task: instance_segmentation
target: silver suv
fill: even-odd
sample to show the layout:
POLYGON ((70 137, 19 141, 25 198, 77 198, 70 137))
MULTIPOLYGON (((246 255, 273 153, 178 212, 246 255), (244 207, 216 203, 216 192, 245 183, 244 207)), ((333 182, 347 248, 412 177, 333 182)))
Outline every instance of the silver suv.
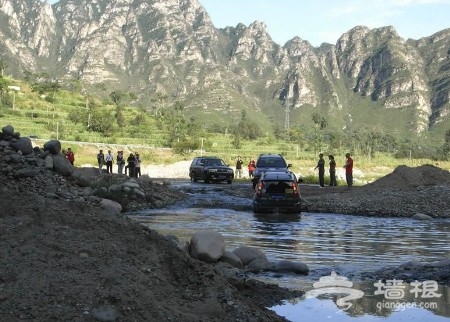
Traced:
POLYGON ((292 167, 292 164, 287 164, 284 158, 281 154, 261 154, 258 158, 256 162, 256 166, 254 171, 252 180, 253 188, 255 188, 260 178, 262 173, 269 172, 284 172, 288 171, 288 167, 292 167))

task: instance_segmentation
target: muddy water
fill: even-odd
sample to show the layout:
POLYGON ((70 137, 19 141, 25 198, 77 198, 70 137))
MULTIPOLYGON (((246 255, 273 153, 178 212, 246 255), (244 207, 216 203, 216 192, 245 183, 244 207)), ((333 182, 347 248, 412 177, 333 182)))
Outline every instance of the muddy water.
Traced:
MULTIPOLYGON (((397 321, 420 315, 425 321, 450 321, 450 289, 441 287, 438 293, 443 295, 437 299, 438 308, 431 309, 413 308, 394 310, 387 304, 383 304, 383 298, 373 296, 377 288, 358 279, 358 272, 371 272, 386 266, 397 265, 413 260, 424 261, 434 261, 450 256, 450 220, 428 221, 420 221, 402 218, 379 218, 333 214, 323 214, 303 213, 299 215, 270 214, 256 215, 251 211, 250 200, 240 197, 218 194, 213 184, 205 190, 205 185, 185 183, 179 187, 188 189, 191 197, 187 200, 168 209, 143 211, 139 213, 130 214, 132 218, 162 233, 175 235, 187 241, 197 231, 207 229, 217 231, 225 237, 227 250, 232 250, 241 245, 253 246, 262 250, 270 261, 289 260, 305 262, 310 268, 310 274, 306 276, 271 274, 260 274, 257 278, 286 287, 302 289, 306 291, 313 289, 313 283, 333 272, 341 276, 351 276, 352 288, 364 290, 365 295, 356 309, 344 311, 334 304, 336 296, 298 299, 273 309, 279 314, 286 316, 293 321, 310 313, 317 317, 317 311, 329 315, 323 316, 338 321, 368 321, 368 316, 377 318, 384 315, 383 321, 397 321), (197 207, 200 203, 203 207, 197 207)), ((401 301, 410 303, 417 302, 418 298, 408 299, 406 295, 401 301)))

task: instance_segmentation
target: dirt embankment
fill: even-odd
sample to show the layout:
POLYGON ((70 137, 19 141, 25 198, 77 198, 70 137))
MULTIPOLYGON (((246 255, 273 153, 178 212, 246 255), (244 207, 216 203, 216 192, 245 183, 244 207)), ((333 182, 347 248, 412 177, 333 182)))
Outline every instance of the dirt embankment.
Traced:
MULTIPOLYGON (((193 259, 159 234, 125 218, 122 214, 114 215, 102 208, 88 183, 106 179, 94 169, 82 170, 87 176, 74 178, 62 176, 46 168, 42 159, 37 155, 24 156, 7 147, 0 147, 0 261, 0 316, 2 321, 197 321, 285 321, 267 308, 284 299, 300 295, 288 290, 254 281, 248 281, 233 275, 225 276, 213 266, 193 259)), ((143 207, 163 205, 182 196, 180 192, 167 185, 143 179, 141 186, 147 197, 140 200, 143 207)), ((129 180, 112 175, 107 181, 129 180)), ((135 199, 129 202, 135 206, 139 201, 135 199)))

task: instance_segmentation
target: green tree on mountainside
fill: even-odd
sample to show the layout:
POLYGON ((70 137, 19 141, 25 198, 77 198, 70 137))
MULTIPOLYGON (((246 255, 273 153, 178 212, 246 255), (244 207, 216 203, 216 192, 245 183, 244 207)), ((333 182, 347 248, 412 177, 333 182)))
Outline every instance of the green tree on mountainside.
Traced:
POLYGON ((8 66, 6 62, 2 59, 0 59, 0 77, 3 78, 4 76, 4 72, 5 70, 8 66))
POLYGON ((450 151, 450 129, 445 132, 445 137, 444 139, 445 141, 444 145, 446 153, 449 153, 450 151))
POLYGON ((8 92, 7 90, 9 83, 7 80, 2 77, 0 79, 0 105, 4 105, 5 103, 5 99, 8 92))
POLYGON ((441 150, 441 159, 445 160, 449 160, 450 148, 450 129, 448 130, 446 130, 444 137, 444 143, 440 150, 441 150))
POLYGON ((239 135, 233 134, 231 143, 232 147, 236 149, 240 149, 242 147, 242 143, 241 138, 239 135))
POLYGON ((117 106, 121 105, 125 99, 127 95, 127 94, 121 91, 114 91, 109 94, 111 95, 109 95, 114 104, 117 106))
POLYGON ((171 110, 163 112, 162 113, 165 126, 169 133, 169 143, 171 147, 177 143, 185 142, 187 133, 187 123, 185 118, 182 112, 184 108, 183 104, 177 100, 173 105, 171 110))
POLYGON ((115 118, 113 114, 109 111, 106 109, 98 109, 93 112, 90 128, 93 131, 101 133, 106 136, 109 137, 115 132, 116 128, 114 125, 115 118))
MULTIPOLYGON (((262 136, 262 132, 258 124, 247 118, 247 114, 245 110, 241 112, 241 117, 238 123, 233 127, 232 132, 232 133, 236 138, 243 139, 253 140, 258 138, 262 136)), ((237 143, 241 140, 236 140, 237 143)))
POLYGON ((183 103, 179 101, 175 101, 170 111, 161 111, 161 115, 160 119, 164 122, 166 128, 169 133, 168 138, 168 144, 178 153, 183 154, 189 151, 200 148, 200 142, 198 139, 201 135, 198 124, 195 122, 195 118, 191 118, 187 121, 184 111, 185 108, 183 103))
POLYGON ((317 112, 315 112, 312 116, 312 120, 315 125, 314 138, 314 151, 317 152, 322 148, 323 138, 323 130, 327 127, 328 123, 328 122, 325 116, 317 112))
POLYGON ((161 116, 163 112, 166 108, 168 96, 164 94, 158 93, 157 92, 156 98, 153 98, 150 100, 153 105, 151 108, 153 112, 156 117, 161 116))
POLYGON ((120 128, 123 128, 125 125, 125 119, 123 111, 123 107, 117 104, 115 114, 115 118, 116 122, 120 128))
POLYGON ((40 94, 40 95, 44 95, 51 94, 50 100, 54 100, 56 93, 62 88, 58 81, 50 78, 48 74, 44 72, 40 73, 33 73, 29 71, 24 71, 25 77, 24 79, 30 84, 32 90, 40 94))

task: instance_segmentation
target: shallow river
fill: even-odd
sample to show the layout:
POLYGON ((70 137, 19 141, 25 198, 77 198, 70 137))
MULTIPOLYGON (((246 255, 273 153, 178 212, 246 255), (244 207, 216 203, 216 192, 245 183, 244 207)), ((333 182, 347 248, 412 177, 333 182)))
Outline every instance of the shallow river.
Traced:
POLYGON ((379 218, 333 214, 323 214, 303 213, 299 215, 268 214, 256 215, 250 209, 250 200, 242 198, 222 195, 213 189, 205 189, 204 184, 182 183, 179 188, 189 188, 191 198, 167 209, 146 211, 130 214, 132 218, 164 234, 172 234, 183 240, 189 240, 194 232, 207 229, 219 232, 224 236, 227 250, 232 250, 241 245, 253 246, 263 251, 270 261, 290 260, 304 262, 310 267, 309 276, 270 274, 261 274, 256 278, 286 287, 311 291, 304 297, 273 308, 278 314, 285 316, 292 321, 308 320, 359 321, 450 321, 450 288, 443 286, 426 298, 422 298, 422 293, 415 292, 413 286, 406 283, 401 284, 405 287, 400 295, 391 296, 375 294, 377 290, 388 289, 387 285, 375 287, 374 282, 363 282, 358 277, 359 272, 371 272, 386 266, 397 265, 413 260, 428 262, 450 257, 450 220, 423 221, 401 218, 379 218), (360 294, 356 300, 350 302, 353 306, 347 309, 335 304, 339 297, 335 294, 315 295, 313 283, 326 276, 331 277, 333 271, 338 276, 351 276, 347 281, 347 291, 360 294), (210 198, 225 198, 224 204, 234 204, 233 210, 226 208, 201 208, 195 207, 197 200, 210 198))

